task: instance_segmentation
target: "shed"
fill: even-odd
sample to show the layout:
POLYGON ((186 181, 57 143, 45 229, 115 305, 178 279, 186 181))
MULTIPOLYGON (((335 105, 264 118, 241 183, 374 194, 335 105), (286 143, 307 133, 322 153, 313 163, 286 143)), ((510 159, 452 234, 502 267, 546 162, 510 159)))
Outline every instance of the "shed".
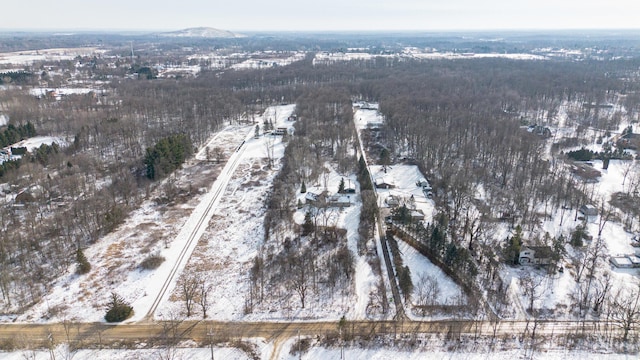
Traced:
POLYGON ((579 210, 584 216, 596 216, 598 215, 598 211, 596 207, 595 206, 590 204, 586 204, 586 205, 581 206, 579 210))
POLYGON ((624 256, 619 256, 615 257, 611 257, 609 260, 615 267, 622 268, 631 268, 633 267, 633 263, 628 257, 624 256))

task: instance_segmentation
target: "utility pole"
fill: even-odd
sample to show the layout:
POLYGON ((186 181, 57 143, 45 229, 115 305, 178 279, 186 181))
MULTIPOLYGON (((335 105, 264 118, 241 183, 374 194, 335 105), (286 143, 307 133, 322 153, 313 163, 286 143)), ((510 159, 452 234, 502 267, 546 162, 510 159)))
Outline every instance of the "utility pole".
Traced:
POLYGON ((210 347, 211 355, 211 360, 214 360, 214 355, 213 342, 213 338, 214 334, 212 328, 208 328, 207 335, 208 336, 209 336, 210 347))
POLYGON ((344 340, 342 336, 342 328, 339 329, 340 337, 339 335, 340 339, 341 346, 340 359, 343 360, 344 360, 344 340))
POLYGON ((301 360, 301 348, 300 335, 300 331, 298 328, 298 348, 299 360, 301 360))

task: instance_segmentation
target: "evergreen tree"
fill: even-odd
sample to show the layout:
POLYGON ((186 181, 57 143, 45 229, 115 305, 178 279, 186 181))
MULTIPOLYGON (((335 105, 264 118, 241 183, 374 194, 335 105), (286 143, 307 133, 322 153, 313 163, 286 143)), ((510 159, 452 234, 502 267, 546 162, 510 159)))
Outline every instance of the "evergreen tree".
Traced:
POLYGON ((340 185, 339 183, 338 193, 344 193, 345 191, 345 185, 344 178, 341 178, 340 185))
POLYGON ((76 273, 80 274, 84 274, 88 273, 91 269, 91 266, 83 252, 79 247, 76 252, 76 273))
POLYGON ((302 193, 306 193, 307 191, 305 182, 303 179, 300 191, 302 193))
POLYGON ((380 153, 380 160, 379 158, 380 165, 382 165, 385 172, 386 172, 386 167, 390 165, 391 161, 391 155, 388 149, 387 148, 383 148, 380 153))
POLYGON ((398 280, 400 289, 404 295, 405 301, 409 300, 414 287, 411 277, 411 273, 409 267, 405 265, 406 266, 398 268, 398 280))
POLYGON ((511 237, 508 237, 506 245, 503 251, 504 258, 506 262, 515 265, 517 265, 519 262, 520 251, 522 243, 522 229, 520 225, 518 225, 515 230, 515 234, 511 237))
POLYGON ((394 220, 395 220, 402 224, 407 224, 411 222, 411 215, 410 211, 406 206, 404 203, 403 205, 395 209, 394 210, 394 220))
POLYGON ((450 242, 447 246, 444 258, 444 263, 452 268, 457 259, 459 251, 457 247, 454 243, 450 242))
POLYGON ((133 313, 133 308, 120 296, 113 291, 109 304, 107 306, 107 312, 105 315, 105 320, 108 322, 120 322, 125 320, 130 317, 133 313))
POLYGON ((586 234, 585 227, 578 225, 571 234, 571 237, 570 242, 572 246, 577 247, 581 247, 584 245, 583 238, 584 238, 586 234))
POLYGON ((183 134, 179 134, 163 138, 158 141, 154 147, 147 149, 144 162, 146 166, 146 171, 147 177, 153 180, 159 179, 169 174, 181 166, 184 162, 192 153, 192 144, 190 138, 183 134))
POLYGON ((315 226, 312 217, 311 210, 307 210, 305 214, 305 218, 304 222, 302 226, 302 235, 305 236, 310 234, 315 230, 315 226))

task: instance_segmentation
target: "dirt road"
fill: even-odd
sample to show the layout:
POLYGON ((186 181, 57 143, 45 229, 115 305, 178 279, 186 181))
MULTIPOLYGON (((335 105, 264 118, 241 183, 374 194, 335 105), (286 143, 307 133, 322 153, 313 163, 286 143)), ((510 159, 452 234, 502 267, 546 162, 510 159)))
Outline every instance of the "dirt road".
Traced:
MULTIPOLYGON (((22 347, 52 343, 70 342, 87 346, 103 346, 141 343, 161 345, 168 340, 193 340, 202 345, 206 345, 210 340, 209 334, 213 334, 214 341, 245 338, 263 338, 269 341, 278 338, 282 339, 298 336, 336 336, 339 331, 338 322, 227 322, 205 321, 185 321, 179 322, 163 321, 113 325, 102 323, 15 324, 0 324, 0 341, 4 344, 12 344, 17 347, 22 347)), ((452 337, 467 335, 492 336, 522 336, 526 333, 530 334, 534 323, 523 321, 503 321, 497 322, 464 320, 420 321, 403 320, 398 322, 392 321, 348 321, 343 328, 343 333, 365 336, 379 335, 422 334, 445 334, 452 337)), ((587 333, 600 333, 604 330, 599 322, 561 321, 539 321, 535 329, 537 335, 553 335, 587 333)))

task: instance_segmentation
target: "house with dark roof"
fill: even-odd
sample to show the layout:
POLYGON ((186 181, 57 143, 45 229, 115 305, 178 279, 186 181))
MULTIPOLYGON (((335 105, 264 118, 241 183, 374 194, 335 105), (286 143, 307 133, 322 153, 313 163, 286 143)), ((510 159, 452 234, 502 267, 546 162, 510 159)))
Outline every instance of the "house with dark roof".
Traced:
POLYGON ((551 263, 553 254, 551 247, 547 246, 522 246, 519 257, 519 263, 522 265, 547 265, 551 263))

